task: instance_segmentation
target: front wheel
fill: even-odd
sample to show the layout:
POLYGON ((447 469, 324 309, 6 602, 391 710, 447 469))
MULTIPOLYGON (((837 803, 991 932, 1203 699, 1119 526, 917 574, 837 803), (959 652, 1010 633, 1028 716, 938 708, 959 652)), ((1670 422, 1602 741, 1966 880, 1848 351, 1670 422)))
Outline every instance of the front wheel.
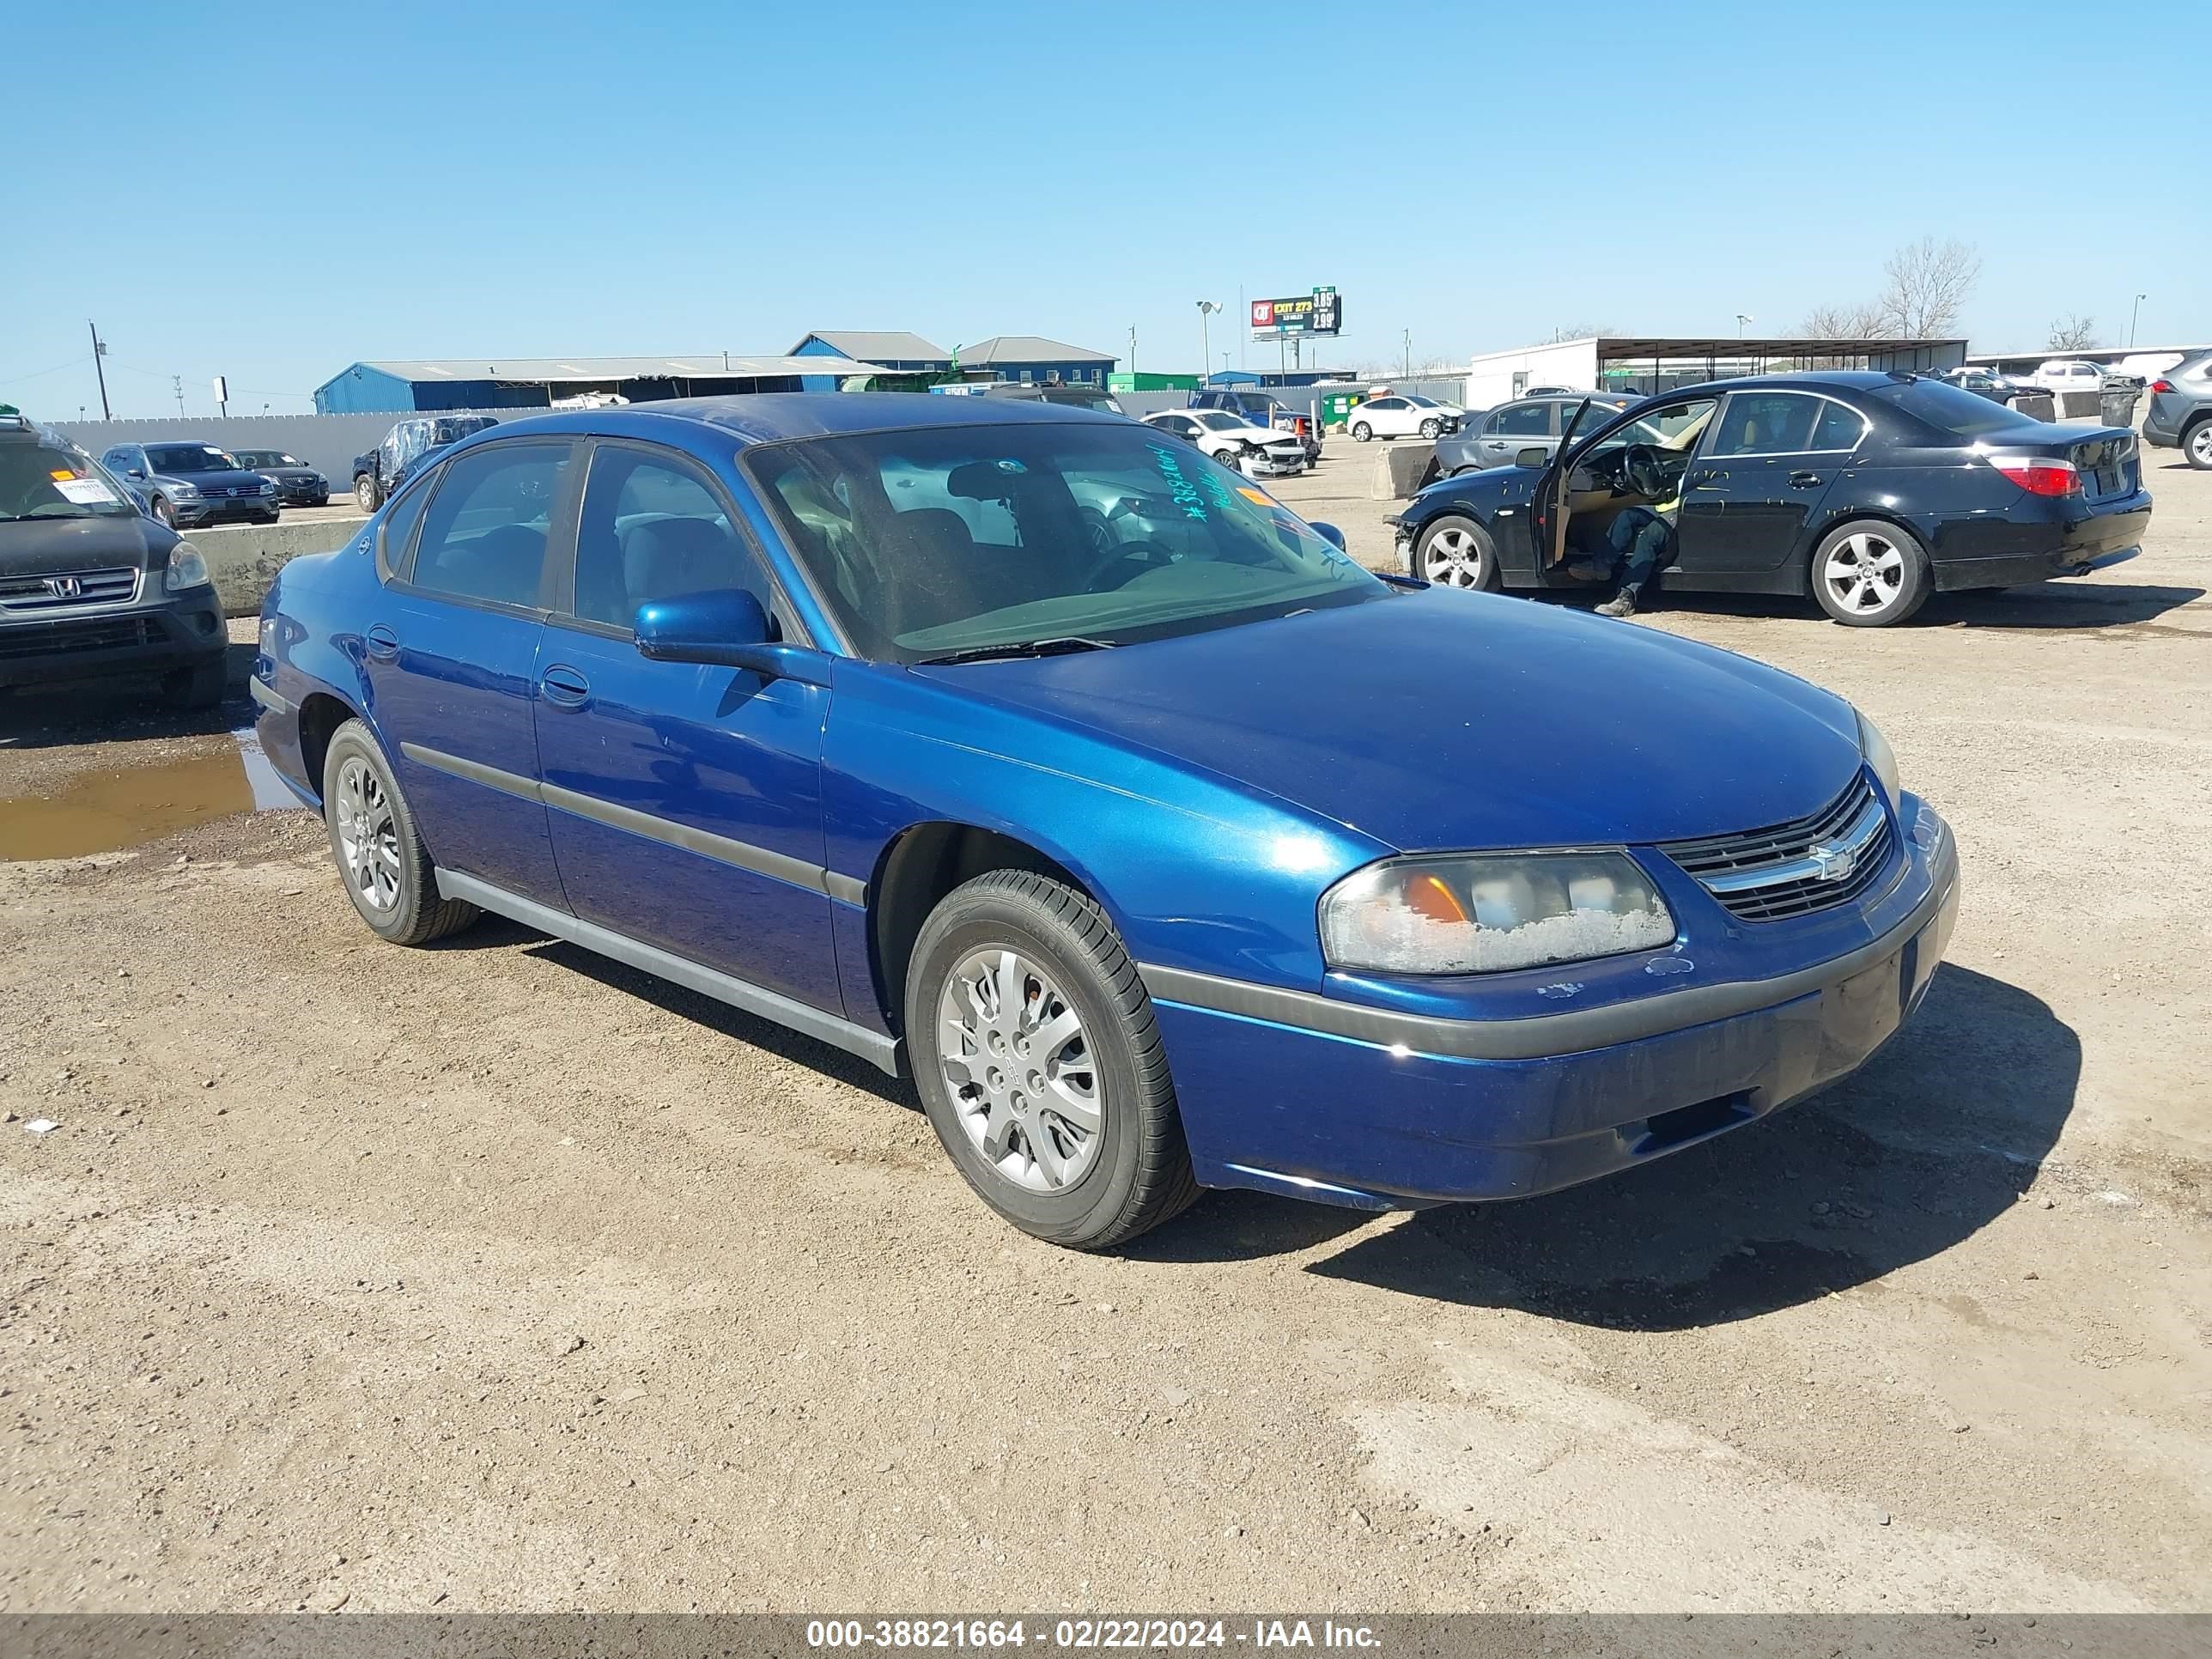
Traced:
POLYGON ((383 497, 378 481, 374 477, 365 475, 356 478, 355 482, 355 495, 357 506, 363 513, 373 514, 381 507, 383 497))
POLYGON ((380 750, 363 723, 356 719, 342 723, 330 740, 322 779, 325 812, 331 851, 356 908, 374 933, 392 943, 411 945, 422 944, 459 930, 475 921, 481 913, 474 904, 440 896, 433 863, 380 750))
POLYGON ((163 525, 173 529, 176 524, 174 511, 166 498, 157 495, 152 501, 153 515, 163 525))
POLYGON ((1425 419, 1421 422, 1419 429, 1420 436, 1425 439, 1433 440, 1439 436, 1441 432, 1441 424, 1437 419, 1425 419))
POLYGON ((1093 902, 1065 884, 1028 872, 997 871, 973 879, 947 896, 926 922, 915 946, 905 998, 905 1029, 919 1092, 937 1135, 962 1175, 992 1209, 1034 1237, 1076 1249, 1103 1249, 1127 1241, 1177 1214, 1199 1194, 1150 997, 1109 921, 1093 902))
POLYGON ((1351 428, 1351 434, 1354 441, 1362 443, 1369 442, 1373 436, 1373 429, 1370 424, 1363 422, 1356 424, 1351 428))
POLYGON ((2183 442, 2184 453, 2190 465, 2197 470, 2212 471, 2212 416, 2198 421, 2185 434, 2183 442))
POLYGON ((1412 573, 1437 586, 1493 592, 1500 586, 1495 546, 1487 532, 1476 520, 1457 514, 1445 514, 1426 527, 1418 539, 1412 573))
POLYGON ((1811 557, 1811 580, 1815 598, 1832 619, 1849 626, 1881 627, 1905 621, 1923 605, 1933 586, 1925 551, 1914 536, 1886 521, 1859 520, 1840 525, 1822 539, 1811 557))

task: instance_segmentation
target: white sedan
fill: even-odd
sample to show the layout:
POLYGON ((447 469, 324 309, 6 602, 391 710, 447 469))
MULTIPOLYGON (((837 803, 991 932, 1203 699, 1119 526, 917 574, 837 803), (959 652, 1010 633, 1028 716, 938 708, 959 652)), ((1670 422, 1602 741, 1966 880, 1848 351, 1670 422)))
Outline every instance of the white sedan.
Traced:
POLYGON ((1414 435, 1432 439, 1455 428, 1464 411, 1457 408, 1413 394, 1385 393, 1353 405, 1347 417, 1347 430, 1356 441, 1364 442, 1376 436, 1386 439, 1414 435))
POLYGON ((1304 447, 1296 434, 1257 426, 1231 412, 1212 410, 1166 410, 1146 417, 1143 423, 1193 443, 1207 455, 1251 477, 1291 476, 1303 471, 1308 464, 1304 447))

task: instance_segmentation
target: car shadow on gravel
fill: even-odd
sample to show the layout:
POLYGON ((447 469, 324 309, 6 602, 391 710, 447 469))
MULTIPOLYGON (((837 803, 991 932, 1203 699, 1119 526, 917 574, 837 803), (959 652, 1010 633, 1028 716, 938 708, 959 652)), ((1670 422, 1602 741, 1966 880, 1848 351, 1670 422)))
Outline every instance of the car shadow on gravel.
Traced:
POLYGON ((832 1046, 507 919, 489 914, 472 927, 428 948, 441 951, 525 947, 528 953, 594 980, 610 988, 662 1008, 730 1040, 769 1053, 896 1105, 921 1111, 921 1101, 908 1080, 890 1079, 866 1061, 832 1046))
MULTIPOLYGON (((1946 965, 1913 1020, 1863 1070, 1814 1100, 1644 1168, 1539 1199, 1426 1210, 1367 1235, 1307 1271, 1419 1297, 1474 1306, 1516 1308, 1548 1317, 1619 1329, 1672 1330, 1750 1318, 1854 1286, 1955 1246, 2019 1203, 2073 1107, 2081 1061, 2078 1036, 2040 1000, 2009 982, 1946 965)), ((1171 1231, 1191 1233, 1177 1255, 1243 1255, 1237 1236, 1255 1224, 1243 1206, 1208 1220, 1206 1206, 1171 1231)))
MULTIPOLYGON (((1965 627, 2024 631, 2118 628, 2148 622, 2205 597, 2206 589, 2194 586, 2062 582, 1932 595, 1917 615, 1888 630, 1909 634, 1921 629, 1965 627)), ((1665 593, 1644 615, 1677 613, 1721 617, 1815 620, 1822 616, 1813 599, 1784 595, 1665 593)))
POLYGON ((253 724, 255 709, 245 689, 258 648, 253 643, 232 643, 226 656, 227 684, 223 702, 213 707, 196 709, 176 708, 167 702, 158 676, 133 676, 93 683, 27 687, 0 692, 0 750, 76 746, 107 742, 136 742, 226 733, 253 724))

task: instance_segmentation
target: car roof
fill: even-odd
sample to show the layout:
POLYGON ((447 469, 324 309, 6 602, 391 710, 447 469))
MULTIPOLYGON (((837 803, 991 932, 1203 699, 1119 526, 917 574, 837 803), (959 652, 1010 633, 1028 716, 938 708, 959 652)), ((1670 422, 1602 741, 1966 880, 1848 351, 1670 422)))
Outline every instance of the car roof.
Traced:
POLYGON ((1689 396, 1741 390, 1797 390, 1815 392, 1873 391, 1921 380, 1937 380, 1936 373, 1919 374, 1899 371, 1848 370, 1780 371, 1765 375, 1741 376, 1678 386, 1638 401, 1645 403, 1673 402, 1689 396))
POLYGON ((470 442, 549 433, 672 439, 685 427, 695 439, 703 431, 714 431, 748 445, 888 430, 1019 424, 1123 423, 1125 417, 1074 405, 1027 399, 902 392, 773 392, 670 400, 598 410, 561 411, 505 422, 471 438, 470 442))

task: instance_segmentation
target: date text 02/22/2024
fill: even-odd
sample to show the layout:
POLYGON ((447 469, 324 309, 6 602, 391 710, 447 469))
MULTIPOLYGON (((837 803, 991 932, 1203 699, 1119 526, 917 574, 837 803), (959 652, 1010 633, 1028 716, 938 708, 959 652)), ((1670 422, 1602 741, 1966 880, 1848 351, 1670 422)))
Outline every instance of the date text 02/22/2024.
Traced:
POLYGON ((1235 1644, 1262 1649, 1372 1650, 1380 1640, 1369 1626, 1310 1621, 1299 1619, 1255 1619, 1248 1629, 1232 1629, 1222 1619, 1062 1619, 1032 1631, 1025 1620, 936 1618, 893 1620, 817 1620, 808 1621, 805 1635, 809 1647, 825 1650, 891 1649, 1022 1649, 1031 1645, 1066 1650, 1222 1648, 1235 1644))

